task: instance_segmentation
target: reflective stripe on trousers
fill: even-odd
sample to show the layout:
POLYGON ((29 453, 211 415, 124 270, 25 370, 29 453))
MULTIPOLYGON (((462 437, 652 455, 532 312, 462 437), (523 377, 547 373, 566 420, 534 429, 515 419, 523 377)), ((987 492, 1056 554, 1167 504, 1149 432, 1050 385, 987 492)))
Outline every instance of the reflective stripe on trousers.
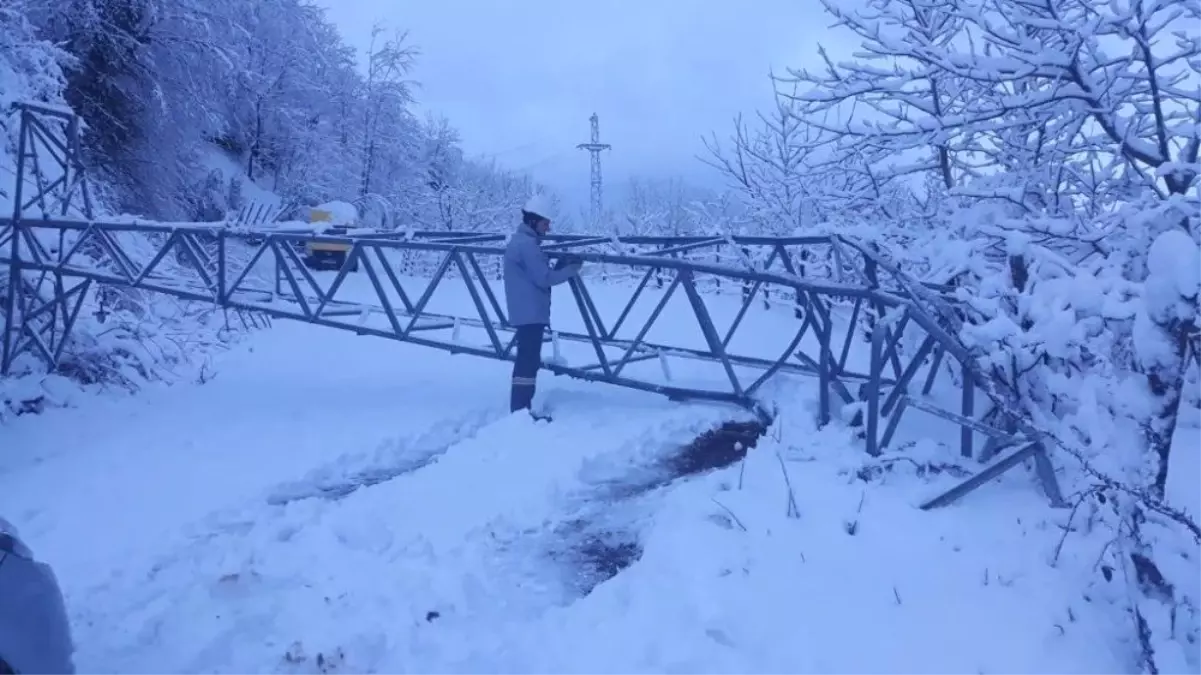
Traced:
POLYGON ((536 388, 536 376, 541 364, 542 339, 546 326, 542 324, 532 324, 516 326, 516 352, 512 376, 511 397, 511 411, 531 407, 536 388))

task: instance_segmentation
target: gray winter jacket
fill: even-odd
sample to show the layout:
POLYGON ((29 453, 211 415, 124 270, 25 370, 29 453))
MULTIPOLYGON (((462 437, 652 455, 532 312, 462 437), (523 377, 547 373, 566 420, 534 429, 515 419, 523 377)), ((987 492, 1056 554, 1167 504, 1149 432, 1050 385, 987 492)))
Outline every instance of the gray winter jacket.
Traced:
POLYGON ((580 265, 575 265, 556 270, 551 268, 546 254, 542 251, 539 236, 530 226, 523 223, 510 238, 504 255, 504 283, 509 325, 516 326, 535 324, 550 325, 551 287, 564 282, 579 273, 580 265))

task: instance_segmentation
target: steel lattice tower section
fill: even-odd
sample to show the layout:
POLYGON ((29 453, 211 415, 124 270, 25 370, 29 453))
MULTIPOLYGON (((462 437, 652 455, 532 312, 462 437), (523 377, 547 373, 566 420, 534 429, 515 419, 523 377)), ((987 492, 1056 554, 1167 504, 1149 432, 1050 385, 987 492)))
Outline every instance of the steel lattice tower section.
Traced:
MULTIPOLYGON (((634 292, 620 293, 604 313, 591 290, 599 281, 576 275, 568 283, 579 328, 553 331, 552 340, 584 345, 570 357, 543 362, 541 369, 584 381, 604 383, 685 400, 730 403, 751 411, 766 425, 775 418, 773 398, 763 388, 778 374, 816 379, 816 423, 839 422, 863 438, 868 455, 880 456, 892 443, 905 410, 917 410, 959 426, 959 457, 980 461, 979 470, 920 505, 923 510, 948 505, 1030 460, 1049 502, 1067 507, 1042 431, 1024 417, 1018 395, 980 362, 981 354, 958 338, 966 323, 984 318, 956 299, 954 287, 918 281, 874 245, 838 233, 807 237, 550 235, 543 247, 551 261, 574 255, 587 262, 624 266, 642 277, 634 292), (755 344, 750 354, 734 339, 759 290, 771 286, 789 294, 774 330, 786 345, 755 344), (770 249, 762 268, 750 269, 707 262, 724 247, 770 249), (649 314, 628 322, 650 282, 664 269, 671 280, 649 314), (942 404, 930 394, 948 365, 958 372, 959 402, 942 404), (708 364, 709 375, 675 382, 666 363, 667 357, 708 364), (654 327, 682 322, 700 330, 687 344, 665 337, 648 339, 654 327), (737 305, 732 317, 710 311, 720 296, 718 281, 749 292, 727 294, 737 305), (677 291, 685 297, 670 314, 662 312, 677 291), (852 347, 866 340, 867 353, 851 361, 852 347), (975 398, 982 393, 991 405, 982 415, 975 398), (829 259, 829 268, 805 262, 829 259), (658 361, 661 369, 637 367, 658 361)), ((381 232, 362 237, 315 235, 309 228, 241 231, 228 222, 176 223, 93 219, 79 150, 77 118, 59 109, 20 103, 19 165, 12 216, 0 213, 0 374, 12 373, 17 357, 32 356, 53 372, 64 365, 65 347, 91 286, 159 293, 245 315, 288 319, 445 351, 502 361, 514 361, 515 329, 479 258, 505 256, 508 233, 469 231, 410 231, 393 238, 381 232), (299 253, 309 241, 346 245, 348 257, 333 279, 313 275, 299 253), (436 291, 445 284, 458 284, 472 304, 452 314, 430 308, 436 291), (417 284, 402 283, 397 257, 425 255, 435 269, 417 284), (348 275, 361 267, 370 287, 341 294, 348 275), (76 192, 85 200, 80 216, 67 215, 69 201, 76 192), (52 162, 44 173, 40 156, 52 162), (39 216, 26 215, 36 203, 39 216)), ((593 114, 593 143, 580 145, 594 154, 593 204, 600 200, 599 131, 593 114)))
POLYGON ((599 116, 595 112, 589 117, 591 129, 590 142, 578 144, 576 148, 587 150, 591 156, 591 175, 590 179, 591 191, 591 198, 590 211, 591 225, 595 226, 600 221, 603 203, 602 197, 603 191, 600 151, 611 149, 611 145, 600 142, 599 123, 599 116))

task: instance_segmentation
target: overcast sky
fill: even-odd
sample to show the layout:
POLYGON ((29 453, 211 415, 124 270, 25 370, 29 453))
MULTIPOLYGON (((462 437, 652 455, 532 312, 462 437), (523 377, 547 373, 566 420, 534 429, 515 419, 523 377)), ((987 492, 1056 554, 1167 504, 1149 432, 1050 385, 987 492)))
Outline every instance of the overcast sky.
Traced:
POLYGON ((632 176, 682 177, 692 182, 718 184, 721 178, 695 158, 705 152, 700 138, 714 131, 726 137, 736 114, 764 108, 771 103, 770 68, 811 64, 819 36, 828 36, 831 20, 814 0, 509 0, 321 0, 347 40, 362 51, 367 47, 373 22, 407 30, 421 53, 414 76, 422 86, 415 92, 422 106, 447 116, 460 132, 468 153, 492 155, 510 168, 527 169, 580 207, 587 204, 589 168, 587 153, 574 147, 589 138, 588 116, 594 111, 600 115, 601 139, 614 147, 603 156, 606 193, 611 193, 632 176))

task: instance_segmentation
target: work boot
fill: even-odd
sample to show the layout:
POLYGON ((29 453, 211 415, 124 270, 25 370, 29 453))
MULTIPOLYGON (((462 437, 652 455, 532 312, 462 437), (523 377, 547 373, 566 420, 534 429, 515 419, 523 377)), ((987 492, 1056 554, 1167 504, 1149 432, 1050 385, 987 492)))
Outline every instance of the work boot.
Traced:
POLYGON ((511 388, 511 412, 515 412, 522 409, 530 409, 532 404, 535 392, 535 387, 534 383, 520 382, 516 380, 526 378, 515 378, 511 388))

